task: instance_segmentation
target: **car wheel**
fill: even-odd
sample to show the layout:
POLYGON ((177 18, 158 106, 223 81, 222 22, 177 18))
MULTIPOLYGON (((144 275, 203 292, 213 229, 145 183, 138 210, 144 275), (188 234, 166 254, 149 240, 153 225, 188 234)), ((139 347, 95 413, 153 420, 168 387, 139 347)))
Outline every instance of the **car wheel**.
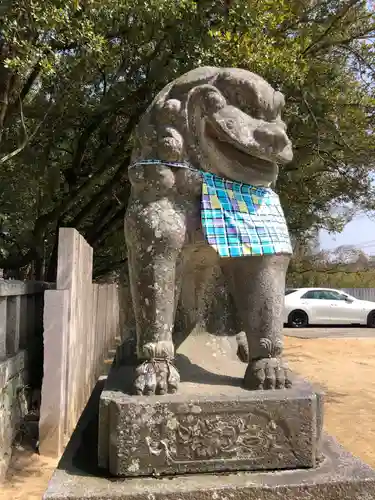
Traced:
POLYGON ((367 319, 367 327, 371 328, 375 328, 375 310, 369 313, 367 319))
POLYGON ((288 317, 288 326, 292 328, 302 328, 307 327, 309 322, 307 314, 304 311, 300 310, 295 310, 290 313, 288 317))

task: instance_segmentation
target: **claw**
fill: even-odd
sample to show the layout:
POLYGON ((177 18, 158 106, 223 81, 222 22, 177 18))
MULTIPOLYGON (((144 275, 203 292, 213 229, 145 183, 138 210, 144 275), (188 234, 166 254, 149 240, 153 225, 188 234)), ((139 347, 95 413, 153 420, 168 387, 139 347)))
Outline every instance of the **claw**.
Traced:
POLYGON ((237 336, 236 338, 237 342, 237 356, 240 360, 241 362, 245 363, 249 363, 250 359, 248 343, 247 338, 245 332, 240 332, 237 336))
POLYGON ((167 383, 169 392, 172 394, 176 393, 177 391, 180 380, 180 378, 179 374, 177 370, 173 365, 169 365, 169 371, 167 383))
POLYGON ((172 363, 168 360, 162 359, 153 359, 144 362, 136 368, 135 373, 134 390, 137 395, 145 395, 147 396, 156 394, 163 395, 167 393, 176 393, 180 379, 179 373, 172 363))
POLYGON ((259 368, 261 369, 256 370, 254 374, 254 375, 258 382, 258 390, 263 390, 265 385, 266 377, 265 371, 263 368, 259 368))
POLYGON ((275 368, 271 366, 268 364, 266 364, 265 369, 265 389, 271 389, 269 390, 275 389, 276 383, 276 381, 275 368))
POLYGON ((278 367, 276 373, 276 389, 284 389, 285 387, 286 370, 283 368, 279 366, 278 367))
POLYGON ((145 387, 145 378, 143 374, 141 373, 136 376, 136 377, 134 385, 134 388, 136 395, 142 395, 145 387))
POLYGON ((160 370, 158 374, 157 386, 158 388, 157 392, 159 395, 163 395, 167 393, 168 389, 167 382, 167 375, 165 371, 160 370))
POLYGON ((285 381, 285 388, 291 388, 292 386, 292 382, 290 378, 290 373, 288 369, 286 370, 285 381))
POLYGON ((250 362, 246 371, 244 381, 245 387, 251 390, 269 390, 289 388, 293 385, 289 376, 289 371, 288 369, 279 358, 262 358, 251 362, 250 362))

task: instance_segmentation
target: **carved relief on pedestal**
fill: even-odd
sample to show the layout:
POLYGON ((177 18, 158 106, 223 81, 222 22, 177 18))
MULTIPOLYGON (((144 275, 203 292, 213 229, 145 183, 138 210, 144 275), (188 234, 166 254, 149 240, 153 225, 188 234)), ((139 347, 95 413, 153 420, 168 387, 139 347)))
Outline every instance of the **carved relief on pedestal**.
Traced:
POLYGON ((298 436, 292 432, 284 417, 276 408, 271 412, 262 408, 261 403, 250 412, 239 408, 235 412, 232 405, 223 403, 221 410, 216 409, 211 412, 205 407, 204 412, 198 404, 176 405, 174 413, 164 405, 143 405, 137 408, 137 415, 130 411, 126 417, 126 421, 120 439, 122 440, 121 449, 128 451, 128 460, 134 458, 134 451, 150 455, 150 462, 162 466, 192 464, 204 461, 216 462, 232 460, 239 461, 264 461, 269 455, 293 457, 294 443, 298 436))

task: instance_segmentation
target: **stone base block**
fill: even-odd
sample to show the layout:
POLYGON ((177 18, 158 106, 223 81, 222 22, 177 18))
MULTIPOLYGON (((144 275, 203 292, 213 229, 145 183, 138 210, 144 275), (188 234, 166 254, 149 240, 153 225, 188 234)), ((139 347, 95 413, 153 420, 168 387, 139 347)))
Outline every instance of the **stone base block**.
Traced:
POLYGON ((305 381, 296 379, 293 389, 266 391, 248 391, 239 386, 234 385, 230 388, 213 387, 209 384, 203 385, 192 395, 182 383, 179 394, 160 396, 136 396, 123 393, 124 381, 131 379, 131 368, 121 367, 112 371, 100 399, 99 464, 113 475, 128 477, 239 470, 270 470, 315 467, 319 458, 320 432, 322 420, 320 395, 305 381))
POLYGON ((13 441, 19 429, 20 424, 27 413, 27 404, 25 390, 26 385, 27 387, 26 354, 24 351, 20 351, 17 355, 0 362, 0 481, 4 480, 11 457, 13 441))
POLYGON ((97 388, 68 445, 57 469, 54 473, 43 500, 213 500, 278 500, 282 499, 299 500, 375 500, 375 471, 347 452, 330 437, 324 436, 322 440, 323 459, 315 469, 303 470, 299 469, 273 472, 252 472, 222 473, 187 475, 162 478, 139 478, 117 479, 106 477, 97 466, 97 419, 99 394, 100 388, 97 388))

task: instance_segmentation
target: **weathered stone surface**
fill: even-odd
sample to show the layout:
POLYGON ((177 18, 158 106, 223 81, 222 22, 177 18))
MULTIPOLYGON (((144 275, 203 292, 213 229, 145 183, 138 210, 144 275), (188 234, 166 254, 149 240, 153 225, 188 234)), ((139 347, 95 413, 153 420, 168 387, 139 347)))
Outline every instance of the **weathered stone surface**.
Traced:
POLYGON ((6 343, 7 323, 7 301, 6 297, 1 297, 0 295, 0 360, 2 360, 6 358, 6 343))
MULTIPOLYGON (((111 383, 102 394, 100 412, 104 411, 101 434, 108 443, 108 465, 110 473, 117 476, 134 476, 158 474, 171 474, 236 470, 269 470, 311 467, 316 466, 319 450, 317 425, 318 397, 308 384, 295 382, 296 388, 282 391, 247 391, 234 386, 229 394, 203 394, 194 395, 182 393, 163 397, 133 396, 110 390, 111 383)), ((127 377, 126 368, 120 368, 115 375, 120 381, 127 377)))
POLYGON ((43 320, 44 332, 43 336, 44 342, 44 372, 42 401, 40 411, 40 449, 43 454, 54 456, 60 456, 62 449, 75 427, 83 409, 98 378, 107 362, 106 358, 111 347, 115 346, 119 330, 118 292, 116 283, 92 285, 93 249, 74 228, 60 228, 59 234, 58 263, 56 289, 46 291, 43 320))
POLYGON ((27 406, 25 390, 27 383, 27 373, 25 369, 26 361, 26 353, 22 351, 15 356, 4 361, 0 362, 0 481, 4 478, 11 456, 12 448, 12 444, 21 422, 27 411, 27 406))
POLYGON ((13 356, 19 351, 20 345, 21 321, 21 296, 20 295, 8 297, 7 302, 7 327, 6 348, 8 356, 13 356))
POLYGON ((191 336, 181 345, 176 358, 176 365, 180 372, 182 381, 179 394, 160 396, 131 396, 132 367, 116 366, 111 372, 101 397, 99 423, 99 464, 113 475, 132 476, 156 474, 173 474, 199 471, 277 469, 315 466, 319 451, 320 430, 322 425, 322 406, 320 393, 303 380, 295 381, 295 388, 282 391, 249 391, 242 388, 241 383, 244 367, 235 356, 235 339, 218 338, 203 332, 191 336), (228 371, 233 377, 224 374, 228 371))
POLYGON ((375 500, 375 471, 347 452, 331 437, 324 436, 323 447, 324 458, 317 468, 308 470, 303 469, 273 472, 246 472, 188 475, 163 478, 139 478, 117 479, 103 476, 96 466, 97 446, 97 413, 100 388, 97 388, 54 474, 42 499, 47 500, 203 500, 279 500, 283 499, 294 500, 375 500))
POLYGON ((67 375, 66 367, 67 363, 68 326, 70 290, 53 290, 45 292, 44 324, 44 355, 43 366, 45 375, 42 386, 39 426, 40 451, 42 455, 51 456, 61 456, 65 443, 65 415, 67 375))
POLYGON ((47 289, 51 289, 55 288, 55 283, 39 282, 26 281, 10 280, 0 280, 0 297, 10 296, 27 295, 42 293, 47 289))
MULTIPOLYGON (((174 357, 175 314, 179 297, 188 301, 190 306, 181 306, 196 323, 194 297, 196 289, 209 283, 220 284, 224 281, 231 297, 231 304, 225 306, 226 312, 234 305, 236 312, 234 320, 235 333, 244 330, 249 345, 250 359, 245 382, 250 389, 282 389, 290 383, 282 358, 282 337, 285 276, 289 260, 289 251, 284 254, 221 259, 211 247, 207 250, 201 222, 202 179, 199 170, 212 173, 224 178, 256 186, 267 187, 277 179, 279 165, 292 160, 292 147, 281 117, 285 97, 259 76, 243 69, 206 67, 193 70, 167 85, 156 97, 141 119, 136 131, 132 162, 136 164, 128 171, 132 189, 125 219, 130 285, 133 301, 136 328, 137 352, 140 363, 147 362, 138 372, 134 384, 138 394, 155 394, 175 391, 178 377, 164 359, 174 357), (199 265, 191 266, 191 260, 210 261, 217 279, 211 279, 209 271, 202 273, 199 265), (183 284, 189 270, 193 272, 187 296, 183 284), (167 162, 188 163, 191 168, 177 168, 167 162), (160 165, 139 164, 145 160, 160 160, 160 165), (203 253, 198 257, 194 255, 196 250, 203 253)), ((210 301, 223 294, 223 286, 218 286, 210 301)), ((216 317, 220 318, 222 310, 215 308, 216 317)))

